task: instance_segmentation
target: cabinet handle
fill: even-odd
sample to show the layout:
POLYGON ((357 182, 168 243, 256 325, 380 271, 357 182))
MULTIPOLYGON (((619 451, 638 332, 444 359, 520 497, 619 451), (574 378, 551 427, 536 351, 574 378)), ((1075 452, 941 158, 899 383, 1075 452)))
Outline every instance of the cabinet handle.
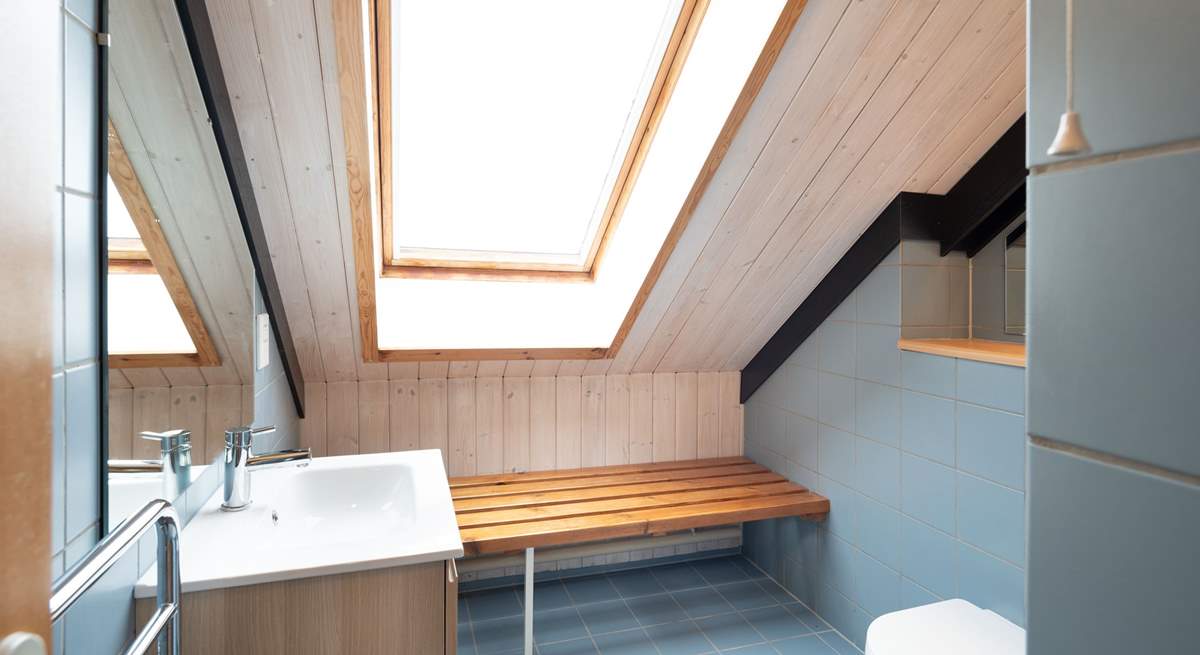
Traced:
POLYGON ((448 560, 447 575, 448 584, 457 584, 458 580, 458 574, 455 559, 448 560))

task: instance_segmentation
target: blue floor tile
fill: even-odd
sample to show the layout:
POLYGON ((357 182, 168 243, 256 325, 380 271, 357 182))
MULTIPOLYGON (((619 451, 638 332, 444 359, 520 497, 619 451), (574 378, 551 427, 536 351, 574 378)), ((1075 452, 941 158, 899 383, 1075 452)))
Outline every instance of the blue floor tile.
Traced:
POLYGON ((472 593, 466 596, 467 604, 472 622, 478 622, 522 614, 523 610, 515 589, 510 588, 472 593))
POLYGON ((470 619, 469 610, 467 602, 467 597, 465 596, 459 596, 457 600, 457 622, 460 624, 469 623, 470 619))
POLYGON ((810 635, 778 641, 772 644, 781 655, 836 655, 836 652, 816 635, 810 635))
POLYGON ((782 606, 769 607, 745 611, 741 614, 767 640, 775 640, 808 634, 813 632, 810 628, 782 606))
POLYGON ((797 601, 787 590, 769 578, 763 578, 756 581, 762 589, 778 602, 783 603, 793 603, 797 601))
POLYGON ((540 655, 596 655, 597 651, 593 641, 589 638, 544 645, 539 645, 537 649, 540 655))
POLYGON ((732 606, 713 588, 699 588, 677 592, 672 594, 677 603, 693 618, 699 618, 733 611, 732 606))
POLYGON ((733 562, 734 558, 718 558, 694 562, 692 565, 705 579, 710 584, 715 585, 750 579, 748 575, 733 562))
POLYGON ((690 620, 648 627, 646 631, 663 655, 698 655, 715 652, 715 649, 695 623, 690 620))
POLYGON ((744 557, 734 557, 732 560, 733 564, 746 573, 748 577, 757 579, 768 577, 760 569, 747 559, 744 557))
POLYGON ((645 570, 635 570, 609 575, 609 580, 618 591, 623 598, 630 598, 661 593, 665 590, 652 575, 648 575, 645 570))
POLYGON ((834 651, 840 655, 862 655, 862 652, 853 644, 847 640, 838 633, 833 631, 821 633, 818 636, 828 644, 834 651))
POLYGON ((721 585, 716 588, 729 603, 739 610, 746 610, 779 604, 776 600, 754 581, 747 580, 740 582, 721 585))
POLYGON ((663 587, 670 591, 675 591, 705 586, 708 584, 697 571, 688 564, 684 563, 656 567, 652 569, 653 574, 663 587))
POLYGON ((575 604, 584 604, 617 599, 620 597, 616 589, 605 576, 592 576, 568 580, 563 583, 567 591, 575 604))
POLYGON ((580 614, 589 631, 594 635, 640 627, 638 622, 622 600, 581 605, 577 607, 580 614))
POLYGON ((602 655, 659 655, 657 650, 643 629, 630 630, 592 637, 602 655))
POLYGON ((626 603, 637 619, 643 626, 647 626, 684 620, 688 618, 687 614, 669 594, 664 593, 648 596, 644 596, 627 600, 626 603))
POLYGON ((795 603, 784 606, 794 615, 813 631, 818 632, 827 631, 833 629, 828 624, 810 610, 810 609, 799 603, 795 603))
MULTIPOLYGON (((536 612, 547 610, 559 609, 572 606, 573 602, 561 581, 550 581, 535 584, 534 591, 534 607, 536 612)), ((519 591, 523 600, 523 588, 519 591)))
POLYGON ((715 616, 695 621, 707 638, 717 647, 722 650, 763 642, 763 637, 744 619, 738 613, 715 616))
POLYGON ((534 620, 534 635, 535 643, 539 644, 583 638, 589 635, 576 609, 572 607, 566 608, 535 613, 534 620))
POLYGON ((758 644, 749 646, 722 651, 722 655, 778 655, 777 651, 771 646, 767 644, 758 644))
POLYGON ((458 654, 463 655, 475 652, 474 638, 469 623, 459 623, 457 626, 457 634, 456 638, 458 646, 458 654))
POLYGON ((471 623, 474 632, 476 641, 476 650, 479 655, 497 655, 506 651, 522 648, 524 643, 524 628, 523 617, 516 616, 471 623))

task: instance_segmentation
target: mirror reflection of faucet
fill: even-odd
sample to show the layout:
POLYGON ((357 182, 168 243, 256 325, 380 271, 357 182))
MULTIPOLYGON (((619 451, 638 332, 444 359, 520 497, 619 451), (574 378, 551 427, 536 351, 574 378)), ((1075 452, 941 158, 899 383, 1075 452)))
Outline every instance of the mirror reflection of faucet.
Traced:
POLYGON ((258 428, 242 427, 231 428, 225 432, 224 475, 223 498, 221 509, 225 511, 241 511, 251 504, 250 489, 250 474, 254 469, 269 468, 291 465, 299 467, 308 466, 312 456, 310 448, 279 451, 257 455, 251 453, 253 436, 272 433, 276 428, 272 426, 258 428))
POLYGON ((191 456, 192 447, 190 430, 176 429, 163 432, 144 431, 139 434, 142 439, 160 442, 160 456, 158 460, 123 460, 113 459, 108 461, 108 469, 110 473, 161 473, 162 498, 170 500, 176 498, 190 483, 192 461, 191 456))

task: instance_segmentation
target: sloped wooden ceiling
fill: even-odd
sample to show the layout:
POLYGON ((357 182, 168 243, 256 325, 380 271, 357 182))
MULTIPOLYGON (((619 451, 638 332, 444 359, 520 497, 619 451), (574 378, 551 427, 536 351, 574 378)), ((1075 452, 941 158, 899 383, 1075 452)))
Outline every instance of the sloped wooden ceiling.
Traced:
MULTIPOLYGON (((741 369, 791 313, 899 190, 943 194, 1025 110, 1025 2, 1010 0, 811 0, 621 349, 611 361, 422 362, 422 370, 472 376, 481 368, 545 375, 741 369)), ((272 3, 259 0, 210 0, 209 7, 243 142, 306 382, 387 379, 389 364, 363 364, 359 347, 349 214, 332 23, 332 0, 272 3)))

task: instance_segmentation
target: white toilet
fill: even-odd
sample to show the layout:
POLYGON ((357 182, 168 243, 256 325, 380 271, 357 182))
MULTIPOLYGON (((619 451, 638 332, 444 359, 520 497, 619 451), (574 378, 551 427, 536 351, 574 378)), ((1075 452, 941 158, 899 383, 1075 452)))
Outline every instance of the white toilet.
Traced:
POLYGON ((890 613, 878 617, 868 626, 865 655, 1025 655, 1025 630, 992 611, 982 609, 962 599, 952 599, 931 604, 890 613))

